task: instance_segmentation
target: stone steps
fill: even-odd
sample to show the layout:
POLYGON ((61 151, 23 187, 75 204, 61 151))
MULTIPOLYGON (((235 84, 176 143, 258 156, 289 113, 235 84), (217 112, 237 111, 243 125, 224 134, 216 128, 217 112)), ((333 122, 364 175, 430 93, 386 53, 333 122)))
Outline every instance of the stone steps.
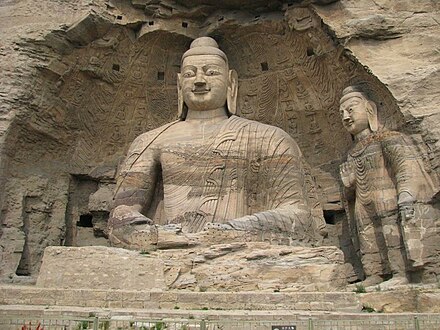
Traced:
POLYGON ((315 311, 265 310, 254 311, 248 310, 198 310, 152 309, 101 308, 61 306, 23 305, 2 305, 0 309, 0 329, 5 330, 15 330, 24 324, 32 324, 32 329, 39 323, 44 324, 46 329, 78 329, 78 324, 88 323, 88 329, 93 329, 93 321, 98 325, 97 329, 119 330, 124 329, 142 329, 142 325, 147 325, 146 329, 158 329, 153 326, 159 323, 167 324, 167 329, 204 329, 245 330, 249 329, 258 330, 273 329, 273 325, 295 325, 297 330, 325 330, 334 329, 343 330, 348 329, 352 330, 391 329, 401 330, 412 329, 419 329, 432 330, 440 328, 440 314, 424 313, 398 313, 394 314, 380 313, 352 313, 315 311))
POLYGON ((181 329, 270 330, 275 325, 297 325, 297 330, 308 329, 320 330, 337 329, 365 330, 378 329, 440 329, 440 290, 432 289, 400 288, 399 290, 359 294, 352 292, 200 292, 151 290, 147 291, 42 288, 37 286, 1 285, 0 290, 0 330, 16 330, 26 323, 32 322, 33 327, 40 322, 46 322, 44 329, 76 329, 81 322, 89 323, 89 329, 93 328, 93 322, 97 322, 99 326, 109 330, 128 329, 135 323, 140 325, 137 329, 141 329, 143 324, 147 324, 147 329, 154 329, 154 322, 166 322, 170 329, 181 329), (406 313, 362 313, 361 309, 366 306, 372 306, 378 311, 388 310, 401 311, 406 313), (63 326, 59 327, 59 322, 67 322, 67 327, 63 326), (56 323, 55 327, 49 326, 51 321, 56 323), (425 313, 412 313, 416 311, 425 313), (201 326, 206 323, 206 327, 201 326))

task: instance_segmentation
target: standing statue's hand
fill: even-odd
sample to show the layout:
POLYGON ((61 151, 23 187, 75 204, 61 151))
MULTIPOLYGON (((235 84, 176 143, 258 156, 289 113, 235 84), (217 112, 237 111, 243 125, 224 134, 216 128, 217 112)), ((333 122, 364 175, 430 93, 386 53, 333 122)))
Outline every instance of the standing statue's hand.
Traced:
POLYGON ((408 192, 404 191, 399 194, 398 199, 398 204, 399 212, 401 216, 401 220, 408 220, 414 218, 415 214, 414 204, 415 200, 414 197, 410 194, 408 192))
POLYGON ((343 183, 345 187, 352 187, 355 183, 356 179, 354 167, 352 162, 345 162, 340 165, 340 175, 343 183))

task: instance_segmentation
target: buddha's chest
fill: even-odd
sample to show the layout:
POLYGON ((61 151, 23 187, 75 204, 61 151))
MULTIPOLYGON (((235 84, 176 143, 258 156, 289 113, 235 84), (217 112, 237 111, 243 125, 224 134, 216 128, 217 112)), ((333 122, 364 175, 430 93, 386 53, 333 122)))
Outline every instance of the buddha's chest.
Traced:
POLYGON ((360 176, 363 174, 373 172, 382 172, 386 166, 384 157, 382 149, 378 143, 376 144, 372 144, 354 151, 350 153, 351 160, 355 166, 355 169, 358 176, 360 176))

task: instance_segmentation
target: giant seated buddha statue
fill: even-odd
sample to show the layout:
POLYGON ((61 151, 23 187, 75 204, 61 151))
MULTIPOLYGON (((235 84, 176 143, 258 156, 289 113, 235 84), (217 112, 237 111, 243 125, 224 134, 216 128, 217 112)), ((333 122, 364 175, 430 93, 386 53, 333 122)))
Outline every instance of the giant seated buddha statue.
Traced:
POLYGON ((120 169, 109 226, 109 237, 113 245, 136 249, 145 249, 159 229, 171 230, 180 235, 196 235, 208 230, 254 233, 256 237, 281 236, 287 239, 288 245, 302 242, 314 244, 319 241, 325 233, 325 224, 310 170, 296 142, 281 129, 237 116, 237 105, 238 77, 235 71, 229 69, 227 57, 213 38, 203 37, 193 41, 189 50, 183 54, 178 82, 179 116, 178 120, 140 135, 131 145, 124 163, 120 169))

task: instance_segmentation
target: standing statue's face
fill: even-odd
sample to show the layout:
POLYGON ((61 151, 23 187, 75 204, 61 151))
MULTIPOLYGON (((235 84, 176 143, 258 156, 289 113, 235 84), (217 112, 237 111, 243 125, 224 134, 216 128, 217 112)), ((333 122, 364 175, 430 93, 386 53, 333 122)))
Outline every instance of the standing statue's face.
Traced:
POLYGON ((182 91, 183 99, 189 109, 198 111, 213 110, 225 106, 227 98, 228 84, 228 66, 222 58, 216 55, 194 55, 186 57, 183 61, 180 82, 180 87, 182 91))
POLYGON ((342 119, 343 125, 349 133, 355 136, 361 132, 369 129, 369 123, 367 111, 366 107, 367 101, 359 97, 355 96, 349 98, 343 102, 340 106, 340 112, 342 119))

